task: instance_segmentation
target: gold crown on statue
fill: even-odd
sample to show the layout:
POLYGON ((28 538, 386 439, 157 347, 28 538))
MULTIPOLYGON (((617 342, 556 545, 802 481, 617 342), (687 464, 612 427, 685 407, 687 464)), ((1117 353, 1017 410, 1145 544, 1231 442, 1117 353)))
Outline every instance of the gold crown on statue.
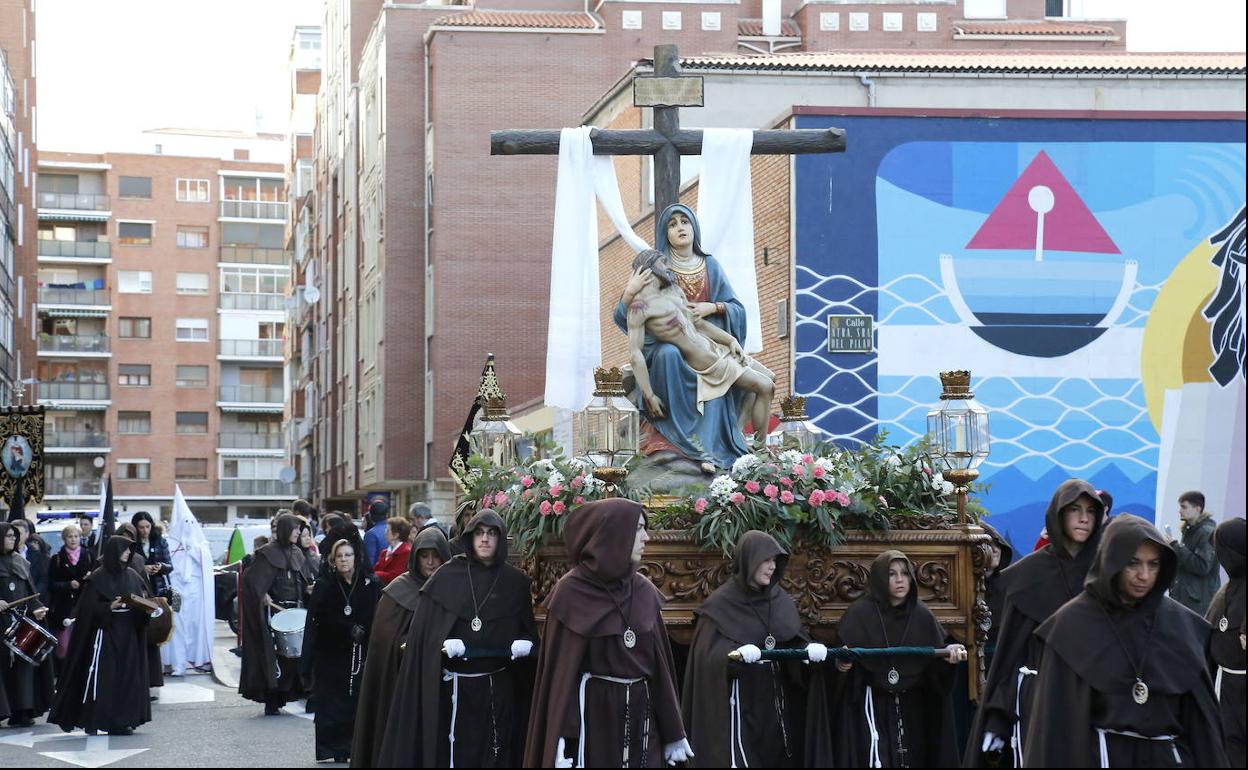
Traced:
POLYGON ((506 396, 500 386, 495 366, 494 355, 489 353, 477 396, 478 403, 483 407, 485 420, 506 420, 511 419, 507 413, 506 396))
POLYGON ((619 367, 613 367, 609 369, 603 367, 599 367, 594 370, 595 389, 593 395, 597 397, 627 396, 624 384, 624 375, 619 367))
POLYGON ((943 391, 941 395, 941 400, 948 400, 969 399, 973 398, 973 394, 970 390, 971 371, 967 370, 954 370, 939 373, 943 391))
POLYGON ((790 395, 781 400, 782 422, 803 421, 807 419, 806 408, 806 396, 790 395))

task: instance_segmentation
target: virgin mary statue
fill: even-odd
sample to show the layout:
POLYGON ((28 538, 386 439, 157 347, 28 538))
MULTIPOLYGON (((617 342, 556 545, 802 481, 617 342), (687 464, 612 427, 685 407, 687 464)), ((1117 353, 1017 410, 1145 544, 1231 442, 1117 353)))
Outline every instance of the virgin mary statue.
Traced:
MULTIPOLYGON (((648 413, 643 400, 638 395, 638 406, 644 416, 641 449, 646 456, 667 450, 700 463, 728 469, 737 457, 749 452, 743 431, 742 416, 750 413, 747 397, 734 389, 721 397, 704 403, 700 412, 697 403, 698 383, 697 374, 684 360, 679 350, 671 344, 655 342, 647 333, 643 349, 653 390, 665 406, 661 416, 648 413)), ((690 207, 675 203, 662 212, 656 226, 656 249, 666 254, 670 265, 693 313, 726 331, 744 345, 746 337, 746 313, 716 259, 702 250, 698 220, 690 207)), ((614 312, 615 324, 627 334, 627 307, 647 281, 654 280, 647 271, 631 277, 614 312)))

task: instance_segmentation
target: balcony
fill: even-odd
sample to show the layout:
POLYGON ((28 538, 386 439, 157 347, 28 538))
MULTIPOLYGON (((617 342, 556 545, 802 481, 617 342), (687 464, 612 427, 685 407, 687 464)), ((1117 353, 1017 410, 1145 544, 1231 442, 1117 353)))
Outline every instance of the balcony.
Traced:
POLYGON ((269 294, 232 293, 223 292, 219 296, 219 308, 225 310, 272 311, 285 311, 285 295, 269 294))
POLYGON ((245 496, 264 497, 279 497, 292 498, 296 496, 297 484, 289 484, 273 479, 219 479, 219 495, 233 497, 245 496))
POLYGON ((283 201, 221 200, 220 205, 220 218, 235 218, 273 220, 287 220, 288 203, 283 201))
POLYGON ((45 482, 45 495, 53 496, 92 497, 99 498, 101 481, 98 479, 47 478, 45 482))
POLYGON ((42 400, 71 400, 94 401, 108 401, 110 397, 110 391, 108 383, 48 382, 40 382, 38 386, 38 398, 42 400))
POLYGON ((111 208, 111 200, 108 195, 84 193, 68 193, 38 192, 38 208, 45 209, 73 210, 99 212, 109 212, 111 208))
POLYGON ((106 335, 101 334, 93 335, 55 335, 40 333, 38 339, 38 353, 42 355, 49 354, 110 355, 110 338, 106 335))
POLYGON ((271 358, 280 359, 283 355, 283 340, 276 339, 241 340, 227 339, 220 339, 219 344, 219 356, 225 358, 271 358))
POLYGON ((218 446, 222 449, 262 450, 280 450, 284 449, 283 435, 279 433, 230 432, 222 432, 218 434, 219 439, 218 446))
POLYGON ((292 252, 281 249, 242 245, 224 245, 220 247, 219 262, 226 263, 256 264, 289 266, 292 252))
POLYGON ((107 241, 75 241, 48 239, 38 239, 37 246, 37 255, 41 258, 62 260, 107 262, 111 260, 111 243, 107 241))
POLYGON ((85 289, 51 288, 40 287, 38 291, 38 304, 43 305, 105 306, 111 305, 110 291, 106 289, 85 289))
POLYGON ((244 385, 224 385, 219 387, 219 401, 223 402, 244 403, 258 403, 271 404, 281 407, 284 403, 284 395, 283 388, 279 387, 244 385))
POLYGON ((45 432, 44 445, 47 449, 85 450, 106 450, 110 447, 109 432, 101 431, 80 429, 76 430, 59 431, 51 430, 45 432))

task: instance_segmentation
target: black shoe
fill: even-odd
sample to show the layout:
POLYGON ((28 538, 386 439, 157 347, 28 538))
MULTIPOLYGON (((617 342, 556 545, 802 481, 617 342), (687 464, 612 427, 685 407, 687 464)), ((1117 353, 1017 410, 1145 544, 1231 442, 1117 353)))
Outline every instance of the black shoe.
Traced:
POLYGON ((281 714, 281 707, 276 705, 270 704, 266 704, 264 714, 267 716, 275 716, 281 714))
POLYGON ((27 718, 23 719, 18 719, 14 718, 9 720, 8 725, 10 727, 30 727, 35 725, 35 722, 31 719, 27 718))
POLYGON ((122 728, 120 729, 110 730, 106 732, 110 736, 131 736, 134 732, 133 728, 122 728))
POLYGON ((85 730, 85 735, 94 737, 98 735, 98 729, 92 728, 85 730))

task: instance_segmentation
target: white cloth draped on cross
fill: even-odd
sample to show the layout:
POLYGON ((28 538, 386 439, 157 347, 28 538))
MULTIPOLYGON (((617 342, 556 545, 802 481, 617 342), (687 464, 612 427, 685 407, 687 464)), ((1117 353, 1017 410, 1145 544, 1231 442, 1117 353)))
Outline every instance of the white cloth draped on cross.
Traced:
MULTIPOLYGON (((611 156, 594 156, 590 134, 592 127, 562 129, 552 245, 551 292, 546 369, 545 404, 577 412, 592 400, 594 367, 602 365, 597 200, 623 239, 637 252, 651 247, 631 229, 623 206, 611 156)), ((762 350, 761 324, 755 275, 750 156, 754 132, 747 129, 708 129, 704 131, 698 205, 703 248, 718 261, 747 315, 746 352, 762 350)))

